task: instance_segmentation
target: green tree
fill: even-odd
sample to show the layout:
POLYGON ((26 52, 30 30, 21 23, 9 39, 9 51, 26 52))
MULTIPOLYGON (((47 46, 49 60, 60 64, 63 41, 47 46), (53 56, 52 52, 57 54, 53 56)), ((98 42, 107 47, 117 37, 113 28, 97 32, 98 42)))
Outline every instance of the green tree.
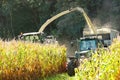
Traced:
POLYGON ((8 38, 17 36, 19 33, 23 32, 27 32, 38 31, 38 30, 43 23, 49 18, 50 14, 51 13, 49 7, 50 9, 50 4, 48 3, 44 0, 33 0, 35 1, 31 0, 3 0, 1 3, 1 15, 5 17, 5 25, 4 25, 0 28, 3 29, 1 33, 1 37, 7 38, 8 36, 8 38))
MULTIPOLYGON (((78 37, 82 36, 83 29, 86 23, 86 22, 82 14, 83 13, 77 12, 73 12, 69 14, 68 14, 62 18, 59 19, 56 23, 57 26, 59 31, 59 34, 62 35, 68 36, 70 38, 77 38, 75 37, 80 38, 78 37)), ((92 16, 92 18, 96 17, 97 13, 97 9, 100 9, 102 4, 102 1, 100 0, 57 0, 57 2, 55 6, 56 8, 56 13, 58 13, 64 10, 65 10, 76 7, 82 7, 86 12, 91 19, 92 16)))
MULTIPOLYGON (((40 27, 46 20, 59 13, 62 11, 72 8, 77 7, 82 7, 86 12, 90 18, 91 19, 98 18, 100 21, 101 19, 101 24, 104 24, 108 22, 112 22, 115 28, 116 28, 119 30, 120 30, 119 25, 120 25, 119 20, 120 22, 120 15, 119 17, 120 11, 120 6, 119 8, 120 2, 119 0, 0 0, 0 37, 5 38, 12 38, 16 36, 22 32, 29 32, 38 31, 40 27), (107 10, 104 5, 106 5, 105 2, 109 3, 107 10)), ((53 33, 54 34, 58 34, 62 36, 68 36, 68 38, 78 38, 83 35, 82 34, 83 29, 86 24, 86 22, 82 14, 76 11, 66 15, 56 20, 48 26, 45 30, 45 32, 49 34, 53 33)))

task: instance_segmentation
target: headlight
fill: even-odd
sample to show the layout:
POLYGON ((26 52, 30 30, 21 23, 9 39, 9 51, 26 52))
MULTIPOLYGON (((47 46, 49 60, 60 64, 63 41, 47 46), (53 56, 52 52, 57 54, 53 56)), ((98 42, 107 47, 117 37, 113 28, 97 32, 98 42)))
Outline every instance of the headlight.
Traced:
POLYGON ((71 59, 67 58, 67 64, 71 61, 69 60, 71 59))

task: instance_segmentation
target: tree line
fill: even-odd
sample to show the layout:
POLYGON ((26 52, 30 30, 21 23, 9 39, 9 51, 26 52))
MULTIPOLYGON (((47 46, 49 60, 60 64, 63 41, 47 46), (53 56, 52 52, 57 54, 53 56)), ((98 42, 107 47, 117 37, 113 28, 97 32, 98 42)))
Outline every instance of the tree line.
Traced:
MULTIPOLYGON (((98 18, 101 20, 101 24, 114 20, 114 27, 118 29, 119 29, 120 22, 119 24, 120 16, 120 1, 118 0, 0 0, 0 37, 5 39, 8 38, 13 38, 20 34, 22 31, 22 33, 29 32, 33 32, 38 31, 41 25, 48 19, 60 12, 71 8, 80 6, 81 7, 84 9, 92 20, 97 17, 98 18), (106 1, 111 2, 110 7, 109 5, 107 6, 109 9, 109 6, 111 10, 108 10, 104 8, 105 6, 104 7, 106 1), (111 19, 112 18, 114 19, 111 19)), ((61 36, 67 36, 70 38, 78 37, 82 36, 82 32, 84 27, 86 24, 85 20, 82 14, 78 12, 74 12, 69 14, 68 14, 56 20, 49 25, 45 30, 46 33, 61 36)))

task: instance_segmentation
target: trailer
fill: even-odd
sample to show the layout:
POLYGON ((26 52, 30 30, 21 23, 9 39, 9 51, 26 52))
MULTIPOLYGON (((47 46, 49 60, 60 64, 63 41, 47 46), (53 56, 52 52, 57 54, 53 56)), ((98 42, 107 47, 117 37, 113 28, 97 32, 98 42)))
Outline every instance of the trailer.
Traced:
POLYGON ((114 39, 118 37, 119 35, 119 31, 115 30, 116 29, 106 28, 101 28, 97 29, 97 34, 91 34, 88 30, 84 30, 83 32, 83 36, 86 37, 96 37, 96 36, 101 39, 103 40, 105 48, 106 47, 107 47, 111 45, 114 39))

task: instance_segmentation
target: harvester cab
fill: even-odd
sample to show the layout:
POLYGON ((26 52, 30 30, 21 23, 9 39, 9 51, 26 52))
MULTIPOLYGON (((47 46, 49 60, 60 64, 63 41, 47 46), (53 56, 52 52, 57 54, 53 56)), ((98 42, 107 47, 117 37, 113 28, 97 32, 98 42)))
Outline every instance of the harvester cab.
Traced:
POLYGON ((32 32, 28 33, 24 33, 19 35, 18 38, 20 40, 27 41, 35 43, 46 43, 44 44, 48 43, 47 44, 55 43, 56 42, 56 38, 55 37, 51 35, 52 36, 46 36, 46 34, 39 32, 32 32))
POLYGON ((75 73, 74 69, 78 67, 79 67, 79 66, 81 62, 84 58, 90 58, 92 55, 97 49, 98 48, 103 47, 103 41, 100 39, 96 37, 95 38, 91 37, 93 38, 89 37, 85 38, 84 37, 79 40, 77 40, 77 44, 78 48, 76 52, 75 51, 75 56, 72 56, 68 57, 67 68, 67 72, 69 76, 74 76, 75 74, 75 73))
POLYGON ((32 42, 38 42, 43 43, 44 41, 45 36, 44 33, 36 32, 32 32, 28 33, 25 33, 18 35, 18 39, 20 40, 32 42))

